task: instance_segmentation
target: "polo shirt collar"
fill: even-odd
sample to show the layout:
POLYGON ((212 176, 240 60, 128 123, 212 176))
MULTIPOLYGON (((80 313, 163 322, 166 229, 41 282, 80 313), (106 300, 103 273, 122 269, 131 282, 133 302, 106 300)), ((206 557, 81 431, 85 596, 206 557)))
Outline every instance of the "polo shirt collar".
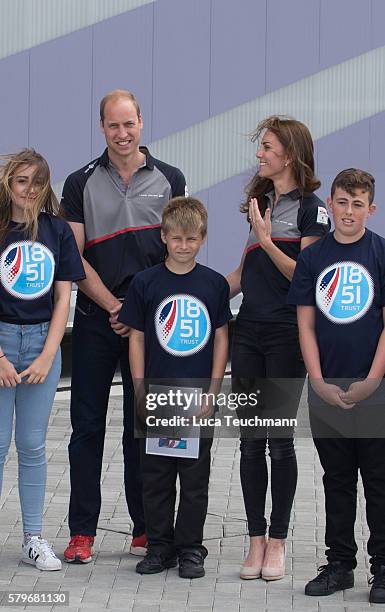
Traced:
MULTIPOLYGON (((281 194, 280 198, 289 198, 294 201, 300 199, 301 195, 301 194, 298 188, 296 188, 291 191, 285 194, 281 194)), ((272 202, 274 198, 274 190, 269 191, 265 194, 271 203, 272 202)))
MULTIPOLYGON (((150 170, 154 170, 154 159, 150 153, 147 147, 143 146, 140 146, 139 149, 145 156, 145 162, 144 167, 146 167, 150 170)), ((100 165, 107 168, 110 164, 110 162, 108 154, 108 148, 106 148, 102 154, 100 158, 100 165)))

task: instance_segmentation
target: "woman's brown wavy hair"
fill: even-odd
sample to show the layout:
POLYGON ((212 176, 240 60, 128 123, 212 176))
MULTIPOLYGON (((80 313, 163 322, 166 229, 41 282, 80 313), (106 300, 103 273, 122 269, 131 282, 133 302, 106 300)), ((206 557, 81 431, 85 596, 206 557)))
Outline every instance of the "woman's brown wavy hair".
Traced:
POLYGON ((25 219, 21 225, 21 227, 33 242, 36 240, 38 228, 38 215, 43 211, 53 215, 59 215, 59 204, 50 184, 50 171, 47 163, 43 156, 31 148, 26 148, 17 153, 0 156, 2 163, 0 170, 0 243, 3 241, 9 229, 10 223, 12 216, 12 180, 19 167, 23 165, 32 166, 35 168, 32 181, 33 184, 39 185, 39 192, 35 200, 32 201, 30 206, 26 206, 24 210, 25 219))
MULTIPOLYGON (((301 122, 289 117, 275 115, 267 118, 260 122, 255 130, 251 135, 251 141, 256 142, 267 129, 274 133, 284 148, 287 155, 290 160, 290 166, 292 170, 294 181, 302 197, 309 195, 319 188, 321 184, 314 172, 314 144, 309 129, 301 122)), ((256 197, 262 216, 266 210, 265 194, 274 189, 273 183, 270 179, 262 178, 256 173, 245 188, 246 200, 242 203, 240 208, 241 212, 248 213, 250 199, 256 197)))

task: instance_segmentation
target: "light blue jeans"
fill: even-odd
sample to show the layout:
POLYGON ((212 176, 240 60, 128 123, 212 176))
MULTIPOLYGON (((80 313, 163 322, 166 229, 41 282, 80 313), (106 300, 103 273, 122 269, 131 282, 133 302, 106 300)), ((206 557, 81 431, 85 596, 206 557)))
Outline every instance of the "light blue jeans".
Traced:
MULTIPOLYGON (((18 481, 24 533, 41 534, 46 481, 46 467, 45 442, 49 418, 61 371, 61 354, 59 348, 44 384, 22 384, 9 388, 0 388, 0 494, 1 492, 4 463, 11 443, 14 414, 15 412, 15 440, 18 456, 18 481)), ((22 372, 42 352, 48 331, 48 323, 29 325, 19 325, 0 322, 0 346, 17 371, 22 372)))

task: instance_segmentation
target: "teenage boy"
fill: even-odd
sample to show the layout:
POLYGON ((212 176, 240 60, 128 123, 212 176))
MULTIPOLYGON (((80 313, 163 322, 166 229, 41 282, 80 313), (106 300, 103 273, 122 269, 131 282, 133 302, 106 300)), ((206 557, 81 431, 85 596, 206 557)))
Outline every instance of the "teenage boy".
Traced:
POLYGON ((356 514, 358 468, 361 474, 366 497, 366 516, 370 534, 367 547, 373 576, 369 600, 373 603, 385 603, 385 445, 380 384, 385 372, 385 240, 365 227, 366 221, 374 211, 374 179, 369 173, 355 169, 348 169, 339 173, 333 182, 328 203, 334 219, 335 230, 302 252, 298 260, 288 299, 289 303, 296 304, 302 352, 309 376, 309 402, 313 437, 324 472, 323 482, 325 491, 327 564, 320 567, 318 575, 306 585, 305 594, 315 596, 328 595, 340 590, 353 587, 357 547, 354 537, 354 526, 356 514), (375 431, 372 425, 371 415, 381 416, 375 431), (353 435, 346 434, 354 423, 360 423, 353 435), (347 424, 344 436, 344 420, 347 424))
MULTIPOLYGON (((232 315, 229 306, 229 288, 225 279, 218 273, 195 262, 196 257, 207 233, 207 211, 198 199, 178 197, 169 201, 162 215, 161 236, 167 250, 165 262, 136 275, 130 286, 119 317, 120 321, 130 327, 129 360, 136 393, 140 402, 144 379, 168 379, 174 387, 181 380, 195 381, 188 387, 194 387, 196 379, 208 381, 208 393, 217 392, 225 370, 228 352, 228 322, 232 315)), ((211 439, 201 437, 198 458, 181 458, 148 454, 142 444, 142 457, 143 497, 148 549, 146 557, 135 566, 139 574, 154 574, 176 565, 179 558, 179 576, 185 578, 196 578, 204 576, 204 560, 208 551, 202 544, 204 523, 207 511, 211 439), (180 482, 180 498, 175 527, 174 520, 177 474, 180 482)), ((206 405, 202 410, 210 411, 206 405)))

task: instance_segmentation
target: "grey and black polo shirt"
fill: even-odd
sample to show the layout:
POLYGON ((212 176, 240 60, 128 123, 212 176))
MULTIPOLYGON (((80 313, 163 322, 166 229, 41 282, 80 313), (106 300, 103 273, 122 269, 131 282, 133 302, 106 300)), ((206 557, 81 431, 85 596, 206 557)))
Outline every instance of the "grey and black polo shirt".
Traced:
POLYGON ((124 297, 130 281, 137 272, 161 262, 164 258, 164 246, 160 237, 160 227, 163 208, 172 197, 186 195, 186 184, 184 176, 179 169, 152 157, 146 147, 139 147, 146 158, 144 165, 133 175, 129 184, 125 186, 118 172, 109 159, 107 148, 102 155, 68 177, 64 185, 61 203, 67 221, 85 224, 85 247, 83 256, 97 272, 108 289, 118 298, 124 297))
MULTIPOLYGON (((245 250, 245 257, 241 279, 241 286, 243 293, 243 300, 239 313, 239 318, 264 322, 289 323, 296 323, 296 308, 286 303, 290 282, 278 269, 256 240, 255 233, 251 229, 245 250)), ((273 207, 274 191, 266 194, 266 206, 271 209, 272 239, 278 248, 295 261, 300 251, 300 245, 302 237, 317 236, 323 236, 329 232, 330 224, 325 204, 314 194, 303 198, 297 189, 286 194, 282 194, 273 207)))

